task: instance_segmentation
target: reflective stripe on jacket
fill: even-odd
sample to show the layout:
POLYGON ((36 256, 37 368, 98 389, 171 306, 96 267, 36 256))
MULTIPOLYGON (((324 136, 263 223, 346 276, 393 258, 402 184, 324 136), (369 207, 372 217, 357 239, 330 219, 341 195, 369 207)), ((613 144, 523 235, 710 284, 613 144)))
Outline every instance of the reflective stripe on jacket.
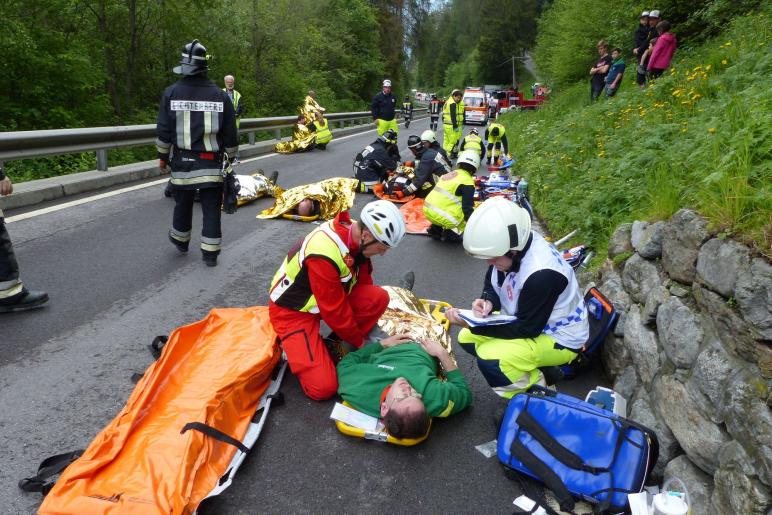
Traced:
POLYGON ((308 234, 301 244, 290 252, 273 278, 270 293, 270 299, 279 306, 303 312, 319 313, 317 302, 311 290, 305 259, 311 256, 317 256, 322 257, 330 261, 338 271, 341 282, 345 291, 350 292, 356 282, 356 276, 346 263, 346 259, 349 255, 349 250, 337 234, 332 226, 332 222, 327 222, 308 234))
POLYGON ((466 224, 462 207, 462 201, 460 196, 456 195, 458 185, 466 185, 474 187, 474 180, 466 170, 458 169, 441 177, 434 188, 427 196, 424 201, 424 213, 427 219, 433 223, 446 229, 458 228, 462 231, 466 224))
POLYGON ((478 152, 478 154, 482 154, 483 144, 482 139, 478 135, 472 134, 468 134, 464 139, 464 143, 463 150, 474 150, 478 152))

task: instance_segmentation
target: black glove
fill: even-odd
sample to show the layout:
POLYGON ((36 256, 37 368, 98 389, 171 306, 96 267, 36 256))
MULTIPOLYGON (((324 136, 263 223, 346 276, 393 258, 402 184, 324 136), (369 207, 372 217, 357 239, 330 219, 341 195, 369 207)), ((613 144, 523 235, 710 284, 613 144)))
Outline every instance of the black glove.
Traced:
POLYGON ((223 209, 226 214, 234 214, 237 210, 237 197, 240 190, 240 185, 233 170, 229 168, 229 170, 225 175, 224 179, 223 202, 223 209))

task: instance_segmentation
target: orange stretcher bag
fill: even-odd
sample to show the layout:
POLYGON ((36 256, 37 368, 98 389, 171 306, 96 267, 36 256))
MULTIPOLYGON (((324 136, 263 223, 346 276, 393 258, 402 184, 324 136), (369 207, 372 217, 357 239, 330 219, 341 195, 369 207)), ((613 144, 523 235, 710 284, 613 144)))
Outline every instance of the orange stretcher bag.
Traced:
POLYGON ((82 455, 66 468, 45 498, 39 514, 192 514, 204 498, 220 493, 228 484, 262 429, 272 398, 277 392, 285 367, 268 315, 268 307, 213 309, 205 319, 172 331, 158 361, 151 365, 137 384, 124 408, 94 439, 82 455), (255 414, 262 410, 262 418, 255 414))

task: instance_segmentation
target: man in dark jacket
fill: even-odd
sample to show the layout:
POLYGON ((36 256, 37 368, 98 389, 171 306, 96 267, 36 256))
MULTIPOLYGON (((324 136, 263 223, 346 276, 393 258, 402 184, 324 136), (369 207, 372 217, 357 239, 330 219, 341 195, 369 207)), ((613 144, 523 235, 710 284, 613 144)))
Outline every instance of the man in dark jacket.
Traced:
POLYGON ((648 25, 649 11, 643 11, 639 19, 639 25, 635 31, 634 40, 634 46, 632 50, 633 54, 638 62, 648 46, 649 24, 648 25))
POLYGON ((443 155, 431 147, 426 147, 420 137, 416 135, 411 135, 408 140, 408 147, 411 151, 418 161, 415 170, 415 178, 411 183, 407 185, 407 194, 414 194, 420 198, 425 198, 435 185, 438 177, 451 171, 450 165, 443 155))
POLYGON ((207 78, 207 50, 197 39, 184 46, 180 63, 173 72, 184 77, 164 90, 160 103, 157 126, 157 148, 160 168, 165 171, 171 165, 171 182, 174 187, 175 203, 172 227, 169 233, 169 239, 180 252, 187 252, 191 236, 193 203, 195 191, 199 190, 203 216, 201 247, 203 259, 207 266, 216 266, 221 244, 221 209, 223 190, 222 164, 224 159, 233 160, 238 149, 236 118, 234 107, 228 95, 207 78))
POLYGON ((596 61, 595 65, 590 69, 591 83, 591 101, 596 101, 606 86, 605 79, 612 62, 611 58, 608 52, 608 42, 601 40, 597 45, 599 57, 596 61))
POLYGON ((395 118, 396 104, 396 98, 391 91, 391 81, 387 79, 383 81, 383 87, 382 92, 376 95, 373 99, 371 107, 371 111, 377 130, 379 136, 383 135, 389 129, 393 130, 395 134, 398 134, 398 126, 395 118))
POLYGON ((354 177, 360 181, 356 190, 363 193, 372 192, 375 185, 386 181, 389 172, 395 170, 400 159, 399 152, 397 148, 397 135, 392 129, 388 130, 375 141, 357 154, 353 163, 354 177))

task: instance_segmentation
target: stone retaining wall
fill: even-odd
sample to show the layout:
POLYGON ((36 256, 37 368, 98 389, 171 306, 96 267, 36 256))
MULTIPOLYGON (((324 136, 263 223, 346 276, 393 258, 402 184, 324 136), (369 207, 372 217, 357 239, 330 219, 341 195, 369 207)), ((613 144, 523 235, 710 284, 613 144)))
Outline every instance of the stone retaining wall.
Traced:
POLYGON ((623 315, 615 331, 606 342, 602 361, 614 382, 614 389, 628 399, 629 417, 654 429, 660 438, 660 456, 653 473, 659 481, 676 475, 686 483, 693 500, 693 514, 766 514, 772 512, 772 276, 772 265, 735 241, 712 234, 706 221, 690 210, 681 210, 668 221, 652 223, 636 222, 618 227, 609 244, 609 258, 600 272, 600 289, 623 315))

